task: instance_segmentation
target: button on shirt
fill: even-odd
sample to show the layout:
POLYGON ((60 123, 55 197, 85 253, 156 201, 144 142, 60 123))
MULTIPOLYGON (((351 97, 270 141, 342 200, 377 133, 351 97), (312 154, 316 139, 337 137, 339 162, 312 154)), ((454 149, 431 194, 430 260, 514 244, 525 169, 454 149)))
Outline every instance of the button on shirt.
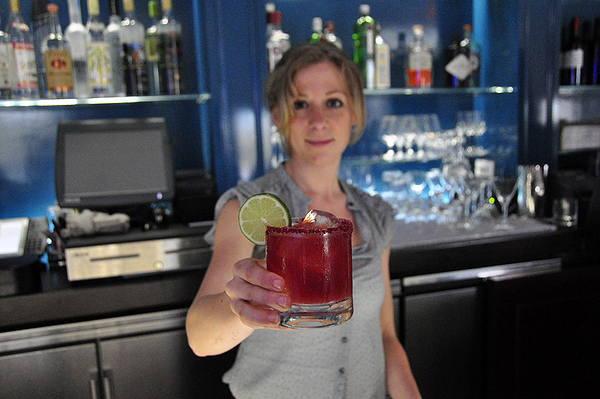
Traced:
MULTIPOLYGON (((393 209, 379 197, 370 195, 343 181, 339 182, 347 197, 348 209, 354 213, 355 225, 362 237, 362 245, 353 248, 353 300, 354 312, 352 318, 342 325, 324 328, 279 331, 262 329, 256 330, 240 344, 235 363, 223 378, 236 398, 249 399, 289 398, 350 399, 385 399, 385 366, 380 321, 380 311, 385 291, 382 272, 381 255, 389 245, 393 232, 393 209)), ((217 216, 226 202, 236 197, 241 205, 249 196, 259 193, 273 193, 284 201, 294 216, 302 216, 308 212, 308 206, 312 201, 293 181, 282 166, 251 182, 242 182, 222 195, 216 206, 217 216)), ((205 237, 208 242, 214 242, 214 228, 205 237)), ((264 248, 258 247, 255 256, 264 255, 264 248)))

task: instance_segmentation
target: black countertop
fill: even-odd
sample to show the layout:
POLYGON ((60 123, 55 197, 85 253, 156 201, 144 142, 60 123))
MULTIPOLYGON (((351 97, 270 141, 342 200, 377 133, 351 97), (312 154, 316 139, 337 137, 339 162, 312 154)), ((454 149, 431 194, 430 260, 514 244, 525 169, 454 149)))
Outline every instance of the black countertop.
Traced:
MULTIPOLYGON (((0 298, 0 332, 72 322, 187 307, 191 303, 203 276, 204 268, 125 278, 114 278, 75 282, 68 282, 65 268, 42 269, 39 275, 39 289, 31 293, 0 298)), ((451 230, 436 240, 426 240, 421 237, 419 242, 407 244, 406 234, 410 233, 413 239, 418 236, 414 226, 407 225, 400 228, 392 242, 392 252, 390 266, 392 278, 396 278, 448 271, 560 257, 565 260, 565 265, 576 264, 582 259, 581 242, 576 231, 571 229, 559 230, 546 228, 524 229, 503 234, 470 232, 466 234, 451 230)))

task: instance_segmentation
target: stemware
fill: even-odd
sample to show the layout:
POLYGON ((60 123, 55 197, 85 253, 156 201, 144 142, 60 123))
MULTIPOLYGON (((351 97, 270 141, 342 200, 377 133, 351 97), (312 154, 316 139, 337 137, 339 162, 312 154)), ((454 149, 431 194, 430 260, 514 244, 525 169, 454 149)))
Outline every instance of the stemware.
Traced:
POLYGON ((518 186, 516 183, 516 179, 506 178, 495 178, 493 183, 494 185, 495 196, 500 204, 502 211, 502 215, 500 223, 496 225, 496 229, 511 229, 514 227, 508 223, 508 210, 509 206, 517 191, 518 186))
POLYGON ((383 159, 387 161, 392 161, 396 154, 394 147, 397 141, 396 123, 396 119, 397 119, 395 115, 385 115, 380 122, 380 126, 381 138, 387 146, 387 152, 383 155, 383 159))

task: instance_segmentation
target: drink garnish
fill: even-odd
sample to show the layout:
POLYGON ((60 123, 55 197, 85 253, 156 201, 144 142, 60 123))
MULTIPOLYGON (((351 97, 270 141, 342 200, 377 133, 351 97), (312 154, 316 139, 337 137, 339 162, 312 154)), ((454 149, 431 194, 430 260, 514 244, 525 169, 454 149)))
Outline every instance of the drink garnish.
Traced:
POLYGON ((291 225, 291 216, 288 208, 280 198, 273 194, 265 193, 250 196, 241 206, 238 215, 238 221, 241 232, 251 242, 256 245, 266 245, 265 235, 266 231, 266 226, 285 227, 291 225))

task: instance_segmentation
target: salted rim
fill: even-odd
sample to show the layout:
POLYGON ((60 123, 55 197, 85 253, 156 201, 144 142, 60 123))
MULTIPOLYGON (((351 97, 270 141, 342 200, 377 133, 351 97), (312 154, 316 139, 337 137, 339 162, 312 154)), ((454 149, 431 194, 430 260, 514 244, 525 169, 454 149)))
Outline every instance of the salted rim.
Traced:
POLYGON ((281 227, 271 226, 267 225, 266 231, 266 235, 271 234, 287 234, 291 233, 298 234, 315 234, 338 233, 352 233, 353 229, 353 225, 351 221, 343 218, 338 218, 339 222, 338 226, 328 227, 324 227, 304 228, 297 225, 287 226, 281 227))

